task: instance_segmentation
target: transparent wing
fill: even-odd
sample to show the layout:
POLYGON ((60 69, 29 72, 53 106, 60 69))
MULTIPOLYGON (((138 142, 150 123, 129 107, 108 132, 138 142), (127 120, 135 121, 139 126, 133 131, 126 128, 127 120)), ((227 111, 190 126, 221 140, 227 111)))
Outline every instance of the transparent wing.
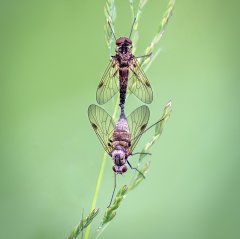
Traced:
POLYGON ((88 116, 91 124, 103 147, 107 153, 111 152, 111 141, 113 130, 115 125, 113 120, 111 116, 103 109, 100 107, 96 105, 93 104, 89 106, 88 111, 88 116))
POLYGON ((137 59, 133 59, 129 71, 131 75, 129 78, 129 90, 138 98, 144 103, 149 104, 152 102, 153 98, 153 94, 152 89, 150 83, 140 65, 137 59))
POLYGON ((143 105, 134 110, 127 118, 130 131, 131 135, 131 142, 130 151, 132 152, 137 144, 139 140, 147 126, 150 115, 150 111, 148 107, 144 105, 143 105))
POLYGON ((118 91, 119 87, 118 86, 118 66, 117 61, 113 59, 109 64, 103 75, 101 80, 99 83, 96 94, 96 99, 98 103, 99 104, 103 104, 110 100, 118 91))

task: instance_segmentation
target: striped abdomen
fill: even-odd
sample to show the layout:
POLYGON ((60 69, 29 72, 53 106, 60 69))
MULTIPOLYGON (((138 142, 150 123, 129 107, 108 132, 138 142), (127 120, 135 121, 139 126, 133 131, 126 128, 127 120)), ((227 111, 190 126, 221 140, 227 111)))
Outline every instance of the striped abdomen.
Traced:
POLYGON ((131 143, 130 133, 128 125, 126 118, 120 118, 115 127, 113 134, 113 140, 112 145, 114 150, 124 150, 127 155, 129 153, 130 141, 131 143))
POLYGON ((129 71, 128 66, 123 66, 125 67, 120 67, 119 70, 119 81, 120 97, 120 105, 124 105, 125 104, 126 94, 128 82, 128 77, 129 71))

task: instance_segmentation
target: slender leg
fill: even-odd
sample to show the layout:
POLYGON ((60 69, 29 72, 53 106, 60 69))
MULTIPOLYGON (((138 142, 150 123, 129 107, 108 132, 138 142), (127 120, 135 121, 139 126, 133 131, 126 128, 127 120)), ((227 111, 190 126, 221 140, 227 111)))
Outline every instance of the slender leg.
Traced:
POLYGON ((116 187, 116 173, 114 173, 114 188, 111 198, 110 202, 107 208, 109 208, 111 205, 115 191, 116 187))
POLYGON ((135 170, 140 174, 141 174, 144 179, 145 179, 145 178, 144 174, 137 169, 138 168, 132 167, 132 166, 128 160, 127 161, 127 162, 131 169, 135 170))
POLYGON ((151 155, 151 153, 146 153, 139 152, 131 154, 131 156, 138 155, 138 154, 143 155, 151 155))
POLYGON ((151 53, 147 54, 149 55, 145 55, 134 57, 136 58, 140 58, 149 57, 153 54, 151 53))

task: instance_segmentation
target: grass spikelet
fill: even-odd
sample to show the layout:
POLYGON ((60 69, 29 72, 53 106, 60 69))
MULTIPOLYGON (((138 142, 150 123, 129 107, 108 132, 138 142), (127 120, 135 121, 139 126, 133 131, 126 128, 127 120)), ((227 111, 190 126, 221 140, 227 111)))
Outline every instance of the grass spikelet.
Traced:
POLYGON ((119 208, 120 204, 124 198, 128 190, 128 188, 125 184, 118 192, 112 205, 112 206, 107 209, 104 215, 102 225, 106 224, 107 223, 112 220, 115 216, 116 214, 116 210, 119 208))
POLYGON ((108 225, 113 219, 116 215, 117 214, 117 210, 119 207, 121 203, 125 197, 128 191, 128 188, 125 184, 118 192, 113 203, 111 207, 107 208, 107 209, 104 215, 101 223, 99 227, 98 228, 97 233, 97 237, 95 238, 98 238, 108 225))
POLYGON ((104 25, 105 35, 107 46, 109 50, 109 55, 111 56, 112 49, 114 41, 113 39, 114 39, 112 32, 108 24, 109 21, 111 23, 112 29, 115 35, 114 24, 116 17, 116 9, 115 0, 107 0, 105 5, 104 7, 104 11, 106 19, 106 24, 104 25))
MULTIPOLYGON (((163 129, 163 128, 165 124, 169 118, 172 110, 172 104, 170 100, 165 107, 164 110, 164 111, 159 123, 155 126, 155 132, 152 138, 145 146, 142 150, 141 153, 148 153, 150 149, 159 138, 161 136, 163 129)), ((146 155, 147 154, 145 154, 140 154, 139 159, 139 164, 142 160, 146 155)))
POLYGON ((83 231, 92 221, 97 215, 99 211, 99 209, 97 208, 95 209, 93 209, 89 215, 85 218, 81 220, 79 224, 78 224, 74 230, 73 230, 68 238, 69 239, 76 239, 83 231))
MULTIPOLYGON (((145 55, 149 55, 148 54, 153 52, 157 44, 161 39, 164 34, 165 30, 171 16, 172 16, 176 1, 174 0, 170 0, 168 4, 167 10, 166 10, 159 26, 157 32, 154 37, 150 44, 146 49, 145 51, 145 55)), ((145 69, 149 67, 148 64, 150 65, 151 64, 153 60, 150 60, 156 58, 160 51, 160 49, 158 49, 152 56, 151 58, 142 58, 140 61, 141 64, 145 69)))

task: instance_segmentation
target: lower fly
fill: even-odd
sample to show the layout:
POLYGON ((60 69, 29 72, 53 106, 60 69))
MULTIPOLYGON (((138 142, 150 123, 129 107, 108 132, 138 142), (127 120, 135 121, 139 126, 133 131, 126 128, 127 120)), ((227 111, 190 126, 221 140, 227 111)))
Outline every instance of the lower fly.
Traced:
POLYGON ((112 168, 114 172, 115 176, 115 180, 113 193, 111 199, 109 206, 110 206, 112 201, 116 186, 116 175, 125 173, 129 167, 144 176, 139 170, 131 165, 129 161, 129 157, 138 154, 143 154, 141 153, 132 153, 141 137, 144 133, 152 127, 160 122, 161 120, 155 123, 147 128, 148 120, 149 122, 150 112, 148 107, 144 105, 139 107, 132 112, 129 116, 125 117, 124 107, 121 107, 121 113, 117 122, 114 122, 113 118, 102 108, 93 104, 88 107, 88 114, 90 122, 96 134, 104 149, 112 159, 113 163, 114 164, 112 168))

